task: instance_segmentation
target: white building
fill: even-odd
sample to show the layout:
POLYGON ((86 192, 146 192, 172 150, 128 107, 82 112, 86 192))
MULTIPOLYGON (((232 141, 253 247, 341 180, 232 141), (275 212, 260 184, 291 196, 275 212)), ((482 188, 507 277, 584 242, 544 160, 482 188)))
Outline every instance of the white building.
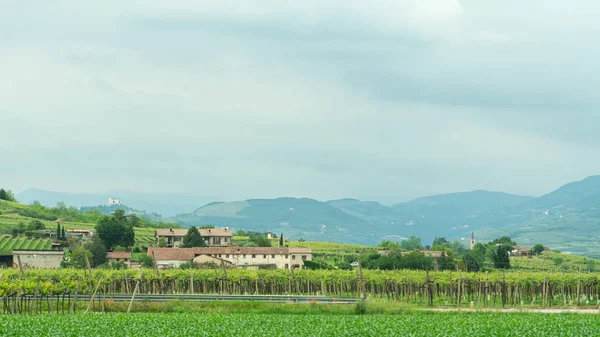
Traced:
POLYGON ((244 267, 273 266, 279 269, 285 269, 294 268, 301 269, 304 265, 304 261, 312 261, 312 250, 309 248, 289 248, 267 247, 208 247, 206 248, 148 248, 148 254, 150 257, 154 253, 157 263, 160 268, 177 268, 182 264, 201 256, 206 256, 220 259, 230 262, 233 266, 244 267))
POLYGON ((116 205, 120 205, 120 200, 117 198, 108 198, 108 206, 116 205))

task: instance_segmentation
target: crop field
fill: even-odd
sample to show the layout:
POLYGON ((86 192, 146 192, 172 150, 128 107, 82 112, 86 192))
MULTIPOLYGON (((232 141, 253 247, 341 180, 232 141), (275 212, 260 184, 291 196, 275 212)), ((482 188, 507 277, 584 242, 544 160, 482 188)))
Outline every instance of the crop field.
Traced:
POLYGON ((4 235, 0 237, 0 255, 8 255, 12 254, 12 251, 17 249, 26 250, 48 250, 52 248, 52 241, 47 239, 38 239, 21 237, 17 238, 14 238, 11 236, 4 235))
POLYGON ((595 315, 511 313, 446 313, 414 312, 401 315, 326 315, 256 314, 252 313, 234 314, 204 313, 199 314, 189 313, 151 314, 146 313, 126 314, 26 315, 0 315, 0 336, 144 336, 148 337, 187 336, 349 336, 500 336, 514 337, 531 336, 600 336, 600 326, 595 315))
MULTIPOLYGON (((9 233, 11 228, 18 225, 20 223, 27 225, 33 220, 39 220, 11 213, 0 214, 0 232, 9 233)), ((145 245, 147 246, 155 242, 154 236, 155 228, 134 228, 136 244, 145 245)), ((61 222, 61 225, 65 227, 66 230, 75 229, 94 229, 96 225, 92 223, 72 222, 61 222)), ((46 229, 52 230, 56 230, 56 222, 54 221, 40 220, 44 225, 46 229)), ((22 250, 26 248, 18 248, 22 250)))

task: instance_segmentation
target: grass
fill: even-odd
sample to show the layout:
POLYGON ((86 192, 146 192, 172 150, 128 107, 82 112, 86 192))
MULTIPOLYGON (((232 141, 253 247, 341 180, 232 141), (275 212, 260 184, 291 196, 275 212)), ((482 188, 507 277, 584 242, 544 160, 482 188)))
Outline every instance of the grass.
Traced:
POLYGON ((52 241, 48 239, 38 239, 21 237, 15 238, 11 236, 2 236, 0 239, 0 255, 11 255, 13 250, 19 249, 22 250, 48 250, 52 248, 52 241))
POLYGON ((575 272, 580 271, 584 272, 600 270, 600 261, 593 259, 575 255, 556 253, 547 253, 529 258, 511 258, 511 269, 517 270, 538 271, 564 271, 575 272))

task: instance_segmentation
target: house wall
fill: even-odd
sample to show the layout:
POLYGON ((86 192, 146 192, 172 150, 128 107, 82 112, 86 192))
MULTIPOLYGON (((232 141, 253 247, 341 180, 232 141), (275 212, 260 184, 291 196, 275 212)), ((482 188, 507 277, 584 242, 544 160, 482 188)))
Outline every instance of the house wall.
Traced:
POLYGON ((297 254, 295 253, 286 255, 284 254, 232 254, 219 254, 214 257, 223 259, 230 262, 236 266, 241 266, 264 265, 275 264, 278 269, 287 269, 296 264, 298 268, 302 268, 304 264, 301 256, 305 256, 305 259, 311 261, 312 259, 312 254, 297 254))
POLYGON ((34 268, 55 269, 60 268, 60 265, 64 257, 64 253, 61 251, 52 252, 40 251, 26 251, 22 252, 13 252, 13 260, 14 264, 18 264, 19 259, 16 256, 20 256, 21 263, 23 267, 30 268, 34 268))
POLYGON ((189 261, 171 260, 157 260, 157 265, 159 269, 174 268, 179 268, 181 264, 187 263, 189 261))

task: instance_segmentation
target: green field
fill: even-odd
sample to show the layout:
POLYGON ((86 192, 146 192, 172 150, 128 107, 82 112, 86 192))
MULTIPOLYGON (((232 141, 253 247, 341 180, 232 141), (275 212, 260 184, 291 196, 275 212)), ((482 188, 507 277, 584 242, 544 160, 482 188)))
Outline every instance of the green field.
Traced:
POLYGON ((184 336, 238 336, 242 337, 261 336, 444 336, 448 337, 483 336, 600 336, 600 326, 597 315, 507 313, 446 313, 414 312, 401 315, 322 315, 258 314, 251 313, 235 314, 201 313, 150 314, 144 313, 127 314, 24 315, 0 315, 0 335, 7 336, 143 336, 149 337, 184 336))
POLYGON ((14 238, 10 236, 5 235, 0 237, 0 255, 11 255, 13 250, 48 250, 52 248, 52 241, 47 239, 35 239, 31 238, 21 237, 14 238))
MULTIPOLYGON (((9 211, 5 207, 4 211, 0 211, 0 233, 6 234, 10 233, 11 228, 19 225, 19 223, 28 224, 34 220, 38 220, 42 222, 47 230, 55 230, 57 223, 54 221, 40 220, 19 215, 9 211)), ((155 242, 154 236, 155 230, 154 228, 134 228, 136 244, 149 246, 155 242)), ((73 229, 95 229, 96 224, 92 223, 72 222, 61 222, 61 225, 65 227, 66 230, 73 229)), ((0 206, 5 205, 6 202, 2 202, 0 206)))

